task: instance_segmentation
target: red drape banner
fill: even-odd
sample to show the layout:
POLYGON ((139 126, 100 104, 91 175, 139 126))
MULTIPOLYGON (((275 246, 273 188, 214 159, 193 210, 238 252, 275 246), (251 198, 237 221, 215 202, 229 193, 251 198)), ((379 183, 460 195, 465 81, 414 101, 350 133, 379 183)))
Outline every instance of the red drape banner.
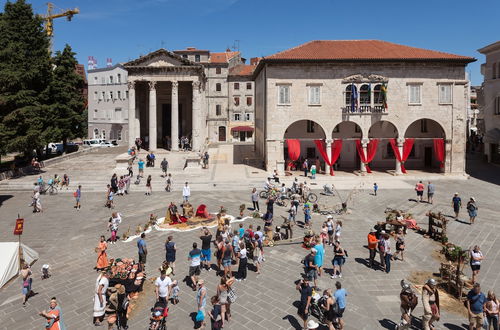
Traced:
POLYGON ((435 139, 433 140, 434 144, 434 151, 437 159, 440 163, 440 167, 443 168, 444 166, 445 150, 444 143, 444 139, 435 139))
POLYGON ((326 149, 325 141, 323 140, 314 140, 314 142, 320 154, 327 165, 330 166, 330 175, 333 175, 333 171, 331 166, 331 162, 328 156, 326 149))
POLYGON ((334 175, 333 168, 333 166, 337 161, 339 157, 342 147, 342 140, 338 139, 340 140, 334 140, 331 146, 331 175, 334 175))
POLYGON ((297 161, 300 155, 300 140, 296 139, 287 139, 286 142, 287 142, 288 150, 288 155, 289 159, 293 161, 297 161))
POLYGON ((396 140, 395 139, 391 139, 389 140, 397 160, 401 163, 401 171, 406 174, 407 172, 404 165, 405 161, 407 160, 410 153, 414 144, 414 139, 412 138, 407 138, 404 143, 403 146, 403 155, 400 154, 399 149, 396 144, 396 140))
POLYGON ((377 139, 371 139, 367 146, 367 153, 366 157, 362 147, 361 142, 360 140, 356 140, 356 148, 360 157, 361 161, 364 163, 367 173, 373 173, 368 165, 373 159, 376 153, 377 148, 379 140, 377 139))

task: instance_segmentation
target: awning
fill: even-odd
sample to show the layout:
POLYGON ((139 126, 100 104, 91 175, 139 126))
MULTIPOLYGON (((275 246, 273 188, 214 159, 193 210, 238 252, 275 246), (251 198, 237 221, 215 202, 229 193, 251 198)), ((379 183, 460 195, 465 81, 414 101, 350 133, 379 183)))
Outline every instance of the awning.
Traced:
POLYGON ((254 130, 254 128, 250 126, 237 126, 232 128, 231 127, 231 132, 253 132, 254 130))
POLYGON ((500 144, 500 129, 496 128, 492 129, 491 129, 486 132, 485 137, 486 142, 494 144, 500 144))

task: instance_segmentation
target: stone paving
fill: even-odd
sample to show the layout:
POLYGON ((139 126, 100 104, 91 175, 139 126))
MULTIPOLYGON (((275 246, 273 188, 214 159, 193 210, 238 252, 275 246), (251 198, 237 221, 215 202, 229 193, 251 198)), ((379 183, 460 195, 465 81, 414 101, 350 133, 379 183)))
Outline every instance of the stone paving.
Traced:
MULTIPOLYGON (((356 194, 350 206, 351 214, 340 217, 344 222, 341 241, 350 254, 341 281, 349 293, 347 309, 345 313, 346 329, 392 329, 399 318, 399 282, 415 270, 438 271, 439 264, 430 254, 440 246, 411 231, 407 237, 405 262, 394 262, 390 274, 368 269, 363 262, 367 255, 366 234, 376 221, 383 220, 385 207, 399 208, 411 211, 421 226, 426 224, 425 213, 430 209, 451 214, 450 200, 453 192, 458 191, 464 200, 473 195, 478 200, 479 215, 474 226, 454 221, 449 224, 449 240, 466 247, 479 243, 486 258, 481 269, 480 280, 484 290, 495 289, 500 294, 500 240, 498 236, 498 204, 494 197, 500 195, 500 186, 473 178, 466 180, 442 180, 438 182, 434 205, 414 202, 413 181, 400 180, 387 186, 378 177, 377 182, 380 188, 378 196, 372 196, 369 190, 363 190, 356 194)), ((0 192, 0 241, 14 241, 12 231, 18 212, 26 219, 23 242, 40 253, 40 260, 34 264, 34 289, 38 294, 30 299, 25 309, 21 306, 20 279, 15 279, 0 290, 0 329, 40 329, 44 321, 36 312, 46 308, 50 297, 56 296, 60 302, 68 329, 92 329, 92 300, 96 274, 92 269, 96 263, 94 249, 101 234, 110 235, 106 231, 110 210, 104 208, 104 193, 83 191, 81 212, 73 210, 73 199, 69 193, 43 197, 44 213, 32 214, 28 205, 30 198, 30 192, 0 192), (53 276, 47 280, 39 280, 41 264, 50 263, 53 276)), ((247 281, 235 283, 238 301, 232 305, 232 319, 225 329, 299 329, 301 324, 294 305, 299 299, 294 283, 300 276, 302 270, 301 259, 308 253, 298 244, 286 244, 264 249, 266 260, 260 277, 250 270, 247 281)), ((188 271, 187 254, 200 233, 196 231, 172 234, 178 246, 177 269, 175 278, 181 281, 180 303, 172 308, 168 319, 169 329, 193 329, 192 314, 195 310, 195 293, 182 282, 188 271)), ((149 197, 140 192, 133 192, 130 196, 117 197, 115 210, 121 212, 124 218, 120 232, 144 223, 151 212, 163 217, 168 201, 181 201, 181 194, 178 190, 171 193, 156 191, 149 197)), ((237 215, 240 203, 249 204, 249 191, 240 190, 192 189, 192 199, 194 206, 204 202, 213 213, 222 205, 227 206, 229 214, 237 215)), ((168 233, 154 231, 147 236, 149 253, 147 265, 149 279, 157 275, 156 271, 164 257, 164 243, 168 233)), ((135 312, 130 322, 130 329, 144 329, 148 327, 149 308, 154 304, 154 292, 145 291, 147 303, 135 312)), ((436 329, 465 329, 466 320, 460 316, 444 311, 436 329)), ((136 246, 135 242, 110 245, 108 253, 110 257, 136 257, 136 246)), ((217 279, 214 272, 203 272, 202 277, 208 282, 208 296, 214 295, 217 279)), ((324 275, 317 283, 320 288, 333 287, 335 281, 324 275)), ((337 197, 320 197, 323 204, 338 204, 337 197)), ((333 252, 329 247, 324 258, 328 270, 333 252)), ((323 217, 313 214, 314 228, 318 229, 323 217)), ((248 219, 243 225, 262 224, 262 220, 248 219)), ((285 209, 276 207, 276 219, 285 214, 285 209)), ((496 177, 498 169, 488 168, 491 177, 496 177)), ((420 304, 414 315, 419 316, 423 313, 420 304)), ((350 192, 342 189, 339 194, 345 198, 350 192)), ((294 236, 302 236, 302 230, 295 230, 294 236)), ((467 220, 465 207, 460 219, 467 220)), ((470 276, 470 268, 466 267, 466 274, 470 276)), ((276 225, 282 222, 275 219, 276 225)))

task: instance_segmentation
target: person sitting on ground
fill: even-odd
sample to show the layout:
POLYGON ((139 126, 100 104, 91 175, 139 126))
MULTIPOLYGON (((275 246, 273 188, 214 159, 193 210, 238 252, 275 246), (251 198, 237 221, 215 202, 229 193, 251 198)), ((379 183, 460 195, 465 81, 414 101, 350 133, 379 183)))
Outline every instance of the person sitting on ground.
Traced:
POLYGON ((167 210, 167 218, 170 224, 175 224, 182 223, 182 221, 176 205, 172 202, 171 202, 167 210))
POLYGON ((184 217, 189 218, 193 217, 194 213, 193 206, 188 202, 184 202, 186 203, 182 204, 183 214, 184 217))

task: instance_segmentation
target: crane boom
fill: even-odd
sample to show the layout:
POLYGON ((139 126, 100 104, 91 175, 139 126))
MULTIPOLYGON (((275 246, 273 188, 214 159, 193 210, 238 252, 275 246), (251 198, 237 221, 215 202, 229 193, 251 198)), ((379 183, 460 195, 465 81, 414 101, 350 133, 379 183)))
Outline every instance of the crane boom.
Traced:
POLYGON ((47 34, 51 39, 53 36, 53 21, 55 18, 66 17, 68 21, 71 21, 72 17, 80 12, 78 8, 71 9, 67 10, 63 10, 62 12, 55 14, 53 14, 54 4, 49 2, 47 4, 47 13, 48 14, 40 16, 44 19, 45 23, 45 29, 47 34))

